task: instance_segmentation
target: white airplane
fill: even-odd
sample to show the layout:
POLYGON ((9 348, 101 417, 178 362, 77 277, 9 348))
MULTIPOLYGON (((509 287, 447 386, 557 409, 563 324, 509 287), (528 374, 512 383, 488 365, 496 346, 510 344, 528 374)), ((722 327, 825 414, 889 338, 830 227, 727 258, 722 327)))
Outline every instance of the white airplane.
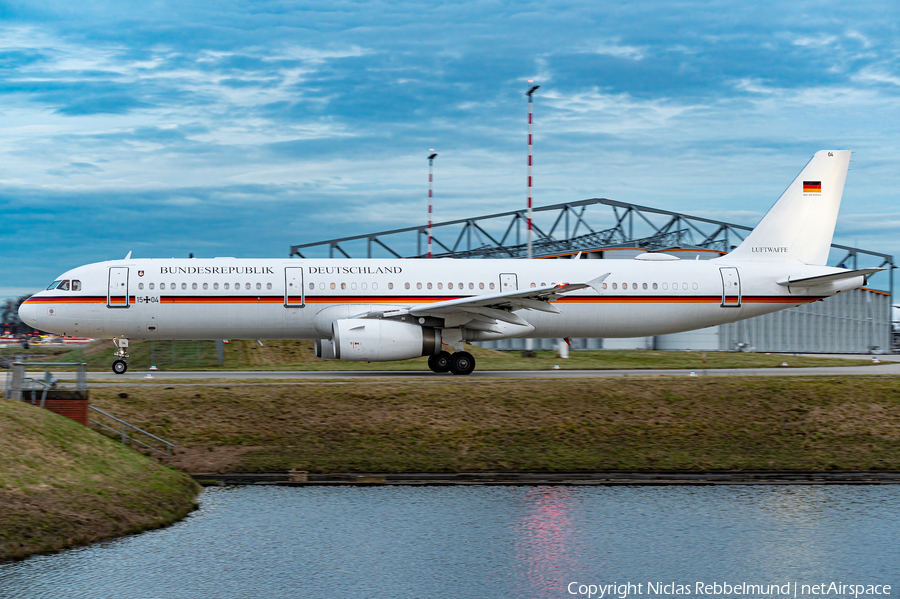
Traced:
POLYGON ((259 259, 132 259, 116 260, 80 266, 61 275, 48 288, 25 301, 18 312, 23 322, 37 329, 58 334, 111 338, 116 347, 113 372, 125 373, 129 339, 314 339, 317 357, 350 361, 393 361, 425 356, 432 371, 467 375, 475 369, 475 358, 464 350, 464 343, 510 338, 631 337, 667 334, 724 324, 816 301, 864 285, 867 277, 883 268, 850 270, 826 266, 851 154, 847 151, 819 151, 745 240, 731 253, 709 261, 685 261, 664 253, 644 253, 631 260, 590 261, 586 260, 259 259), (454 346, 455 354, 442 350, 442 343, 454 346))

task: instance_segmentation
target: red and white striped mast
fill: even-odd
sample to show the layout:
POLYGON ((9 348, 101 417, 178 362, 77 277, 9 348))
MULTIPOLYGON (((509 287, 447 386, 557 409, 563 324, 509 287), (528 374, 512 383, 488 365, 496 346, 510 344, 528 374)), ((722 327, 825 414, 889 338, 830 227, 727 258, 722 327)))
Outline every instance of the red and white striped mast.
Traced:
POLYGON ((428 230, 427 253, 427 258, 432 259, 432 235, 433 193, 432 189, 433 183, 433 161, 437 155, 433 149, 428 150, 433 153, 428 156, 429 166, 429 178, 428 201, 428 230))
MULTIPOLYGON (((532 128, 533 106, 533 93, 541 86, 533 86, 526 94, 528 98, 528 165, 527 188, 528 199, 527 200, 527 258, 531 260, 533 256, 532 243, 532 128)), ((533 79, 528 81, 533 84, 533 79)))

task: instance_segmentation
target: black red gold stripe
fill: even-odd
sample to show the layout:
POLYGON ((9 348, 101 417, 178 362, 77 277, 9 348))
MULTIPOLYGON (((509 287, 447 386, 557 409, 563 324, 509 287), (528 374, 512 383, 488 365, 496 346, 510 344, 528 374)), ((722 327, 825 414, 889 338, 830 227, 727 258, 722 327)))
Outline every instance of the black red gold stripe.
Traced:
MULTIPOLYGON (((557 299, 554 303, 564 304, 667 303, 722 303, 722 295, 604 295, 602 296, 568 296, 557 299)), ((407 305, 439 302, 478 296, 305 296, 305 304, 400 304, 407 305)), ((160 296, 158 304, 275 304, 282 305, 286 302, 284 296, 160 296)), ((67 296, 29 298, 25 303, 56 304, 107 304, 107 298, 102 296, 73 297, 67 296)), ((778 296, 742 296, 741 303, 805 303, 820 300, 823 296, 776 295, 778 296)), ((288 305, 301 304, 301 298, 292 296, 288 300, 288 305)), ((136 305, 136 299, 133 295, 128 303, 136 305)), ((113 298, 121 303, 124 298, 113 298)))
POLYGON ((803 193, 821 193, 821 181, 803 181, 803 193))

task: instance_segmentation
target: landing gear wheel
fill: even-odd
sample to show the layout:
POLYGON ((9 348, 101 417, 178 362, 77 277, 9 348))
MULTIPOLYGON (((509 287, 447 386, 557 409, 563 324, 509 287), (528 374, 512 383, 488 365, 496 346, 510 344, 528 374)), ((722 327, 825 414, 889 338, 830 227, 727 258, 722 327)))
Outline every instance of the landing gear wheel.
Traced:
POLYGON ((451 354, 450 361, 450 370, 453 374, 460 375, 469 375, 475 370, 475 359, 470 353, 462 351, 451 354))
POLYGON ((436 373, 445 373, 450 371, 451 367, 451 354, 446 351, 442 351, 436 355, 429 356, 428 361, 428 365, 431 370, 436 373))
POLYGON ((122 360, 117 360, 113 362, 112 369, 114 373, 119 374, 124 374, 127 370, 127 363, 122 360))

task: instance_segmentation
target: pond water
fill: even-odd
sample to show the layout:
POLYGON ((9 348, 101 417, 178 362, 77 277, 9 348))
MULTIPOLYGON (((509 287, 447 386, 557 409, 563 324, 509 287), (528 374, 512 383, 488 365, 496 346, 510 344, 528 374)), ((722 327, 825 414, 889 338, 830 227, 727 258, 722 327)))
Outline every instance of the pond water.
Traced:
MULTIPOLYGON (((549 598, 598 596, 601 585, 632 583, 636 588, 619 587, 613 597, 671 595, 683 584, 695 596, 698 584, 794 585, 798 596, 813 596, 811 584, 891 585, 890 595, 900 594, 900 486, 538 487, 245 487, 207 488, 200 497, 202 508, 175 526, 95 545, 0 565, 0 597, 244 598, 249 597, 510 597, 549 598)), ((765 589, 750 588, 729 596, 770 596, 765 589)), ((708 593, 725 597, 726 587, 711 587, 708 593)))

